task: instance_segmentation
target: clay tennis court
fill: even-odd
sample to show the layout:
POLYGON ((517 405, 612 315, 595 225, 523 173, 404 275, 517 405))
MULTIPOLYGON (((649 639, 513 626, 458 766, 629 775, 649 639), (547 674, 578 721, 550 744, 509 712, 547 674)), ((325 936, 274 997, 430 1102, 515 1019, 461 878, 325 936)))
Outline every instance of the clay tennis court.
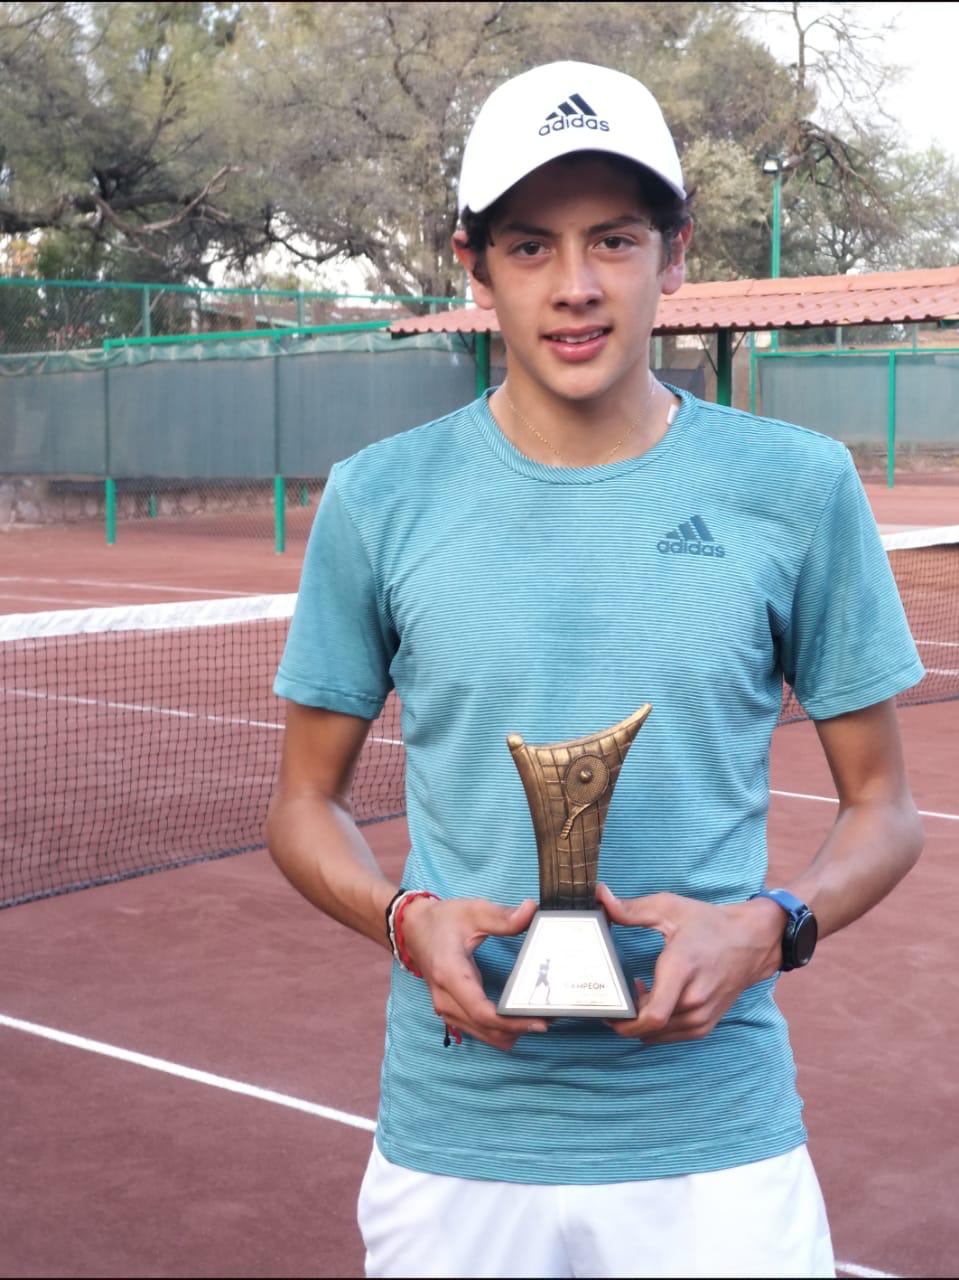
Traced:
MULTIPOLYGON (((311 910, 286 884, 261 851, 22 905, 0 913, 0 1001, 5 1143, 0 1182, 4 1216, 0 1268, 10 1276, 361 1276, 362 1252, 354 1221, 355 1193, 371 1143, 388 973, 387 955, 311 910)), ((959 1159, 954 1130, 959 979, 954 965, 959 813, 955 768, 959 702, 907 708, 901 713, 911 777, 926 828, 926 848, 920 864, 889 901, 822 947, 808 973, 784 976, 778 997, 790 1019, 812 1149, 830 1209, 836 1252, 846 1274, 953 1276, 959 1257, 954 1205, 959 1159)), ((99 529, 35 530, 4 537, 0 610, 15 612, 295 590, 301 545, 281 558, 264 542, 129 526, 109 551, 99 529)), ((785 880, 807 861, 833 819, 834 791, 811 724, 798 722, 774 734, 770 831, 772 880, 785 880)), ((957 524, 957 488, 923 484, 870 495, 883 524, 957 524)), ((397 877, 407 846, 401 819, 365 829, 386 870, 397 877)), ((24 803, 55 804, 55 798, 24 797, 24 803)))

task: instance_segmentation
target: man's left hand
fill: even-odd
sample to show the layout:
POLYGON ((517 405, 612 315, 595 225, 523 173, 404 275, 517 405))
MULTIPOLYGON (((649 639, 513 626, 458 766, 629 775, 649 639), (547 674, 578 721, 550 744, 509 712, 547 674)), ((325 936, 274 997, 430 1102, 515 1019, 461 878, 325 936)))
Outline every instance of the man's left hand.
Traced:
POLYGON ((667 892, 621 901, 604 885, 599 885, 596 898, 614 924, 657 929, 666 942, 657 960, 651 990, 639 979, 635 980, 638 1013, 635 1019, 610 1021, 609 1025, 618 1035, 658 1044, 705 1037, 746 988, 776 972, 781 967, 781 947, 785 916, 781 908, 767 898, 726 905, 714 905, 667 892))

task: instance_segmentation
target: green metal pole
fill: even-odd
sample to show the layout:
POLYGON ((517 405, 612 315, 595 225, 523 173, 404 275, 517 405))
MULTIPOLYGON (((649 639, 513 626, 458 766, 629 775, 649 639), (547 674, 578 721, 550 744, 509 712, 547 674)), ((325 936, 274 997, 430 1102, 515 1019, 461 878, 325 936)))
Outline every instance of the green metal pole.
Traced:
POLYGON ((286 337, 292 334, 332 334, 382 330, 395 322, 390 319, 376 321, 322 326, 308 326, 279 329, 266 329, 166 335, 147 338, 132 338, 104 339, 102 345, 104 351, 127 346, 134 347, 146 345, 161 346, 216 342, 225 340, 234 341, 248 338, 267 339, 273 337, 286 337))
POLYGON ((732 402, 732 332, 728 328, 717 331, 717 359, 716 363, 717 381, 717 389, 716 402, 721 405, 730 406, 732 402))
POLYGON ((286 547, 285 514, 285 489, 283 476, 277 474, 274 479, 275 542, 275 550, 277 554, 284 554, 286 547))
POLYGON ((896 444, 896 351, 889 351, 888 356, 887 426, 887 487, 894 488, 895 476, 896 444))
POLYGON ((116 489, 115 480, 108 475, 105 479, 105 513, 106 539, 107 545, 114 545, 116 541, 116 489))
POLYGON ((772 224, 771 265, 771 277, 775 279, 780 277, 781 243, 781 202, 782 180, 781 172, 777 172, 774 180, 773 193, 772 224))
POLYGON ((750 413, 757 414, 757 359, 755 345, 755 331, 750 332, 749 351, 750 379, 750 413))
POLYGON ((285 509, 285 487, 281 467, 280 422, 280 393, 279 356, 273 355, 274 427, 274 459, 275 467, 274 490, 274 520, 275 550, 277 554, 284 554, 286 547, 285 509))
POLYGON ((116 541, 116 493, 115 482, 111 474, 112 467, 111 412, 109 367, 104 367, 104 465, 105 487, 105 533, 107 545, 113 546, 116 541))
POLYGON ((475 353, 476 365, 476 394, 478 398, 490 387, 490 333, 477 333, 475 353))
MULTIPOLYGON (((781 207, 782 175, 780 170, 775 176, 773 188, 772 227, 771 258, 771 278, 776 279, 780 277, 781 245, 781 207)), ((770 346, 773 350, 778 349, 779 343, 777 330, 772 330, 770 346)))
POLYGON ((150 286, 144 284, 141 297, 141 322, 142 336, 149 339, 152 335, 152 328, 150 298, 150 286))

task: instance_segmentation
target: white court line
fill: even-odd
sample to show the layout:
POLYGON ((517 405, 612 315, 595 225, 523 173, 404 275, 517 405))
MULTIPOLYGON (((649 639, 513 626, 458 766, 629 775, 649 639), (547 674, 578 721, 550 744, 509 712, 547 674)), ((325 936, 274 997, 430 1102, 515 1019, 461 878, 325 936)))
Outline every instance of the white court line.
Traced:
MULTIPOLYGON (((243 727, 262 728, 281 732, 286 726, 279 722, 269 722, 237 717, 229 717, 170 708, 69 695, 48 694, 40 691, 12 688, 0 688, 0 694, 39 701, 64 702, 72 705, 97 706, 113 710, 128 711, 184 719, 200 720, 218 724, 243 727)), ((404 746, 403 741, 374 735, 369 738, 370 742, 394 746, 404 746)))
MULTIPOLYGON (((375 1132, 377 1126, 373 1120, 239 1081, 52 1028, 0 1014, 0 1025, 5 1027, 86 1051, 194 1082, 289 1108, 369 1132, 375 1132)), ((899 1280, 894 1274, 839 1260, 836 1264, 837 1271, 866 1280, 899 1280)))
MULTIPOLYGON (((54 596, 18 593, 14 593, 3 590, 0 594, 6 599, 27 601, 31 603, 65 603, 76 604, 76 596, 54 596)), ((116 601, 99 599, 85 603, 97 607, 109 607, 116 601)))
MULTIPOLYGON (((784 797, 835 804, 839 803, 838 798, 804 793, 794 793, 789 791, 770 789, 770 794, 784 797)), ((946 813, 933 811, 918 810, 919 816, 946 820, 959 821, 959 814, 946 813)))
POLYGON ((232 1079, 59 1030, 0 1014, 0 1025, 45 1039, 156 1071, 307 1113, 352 1127, 374 1132, 376 1127, 375 1122, 366 1118, 232 1079))
MULTIPOLYGON (((0 584, 9 582, 44 583, 62 586, 70 585, 104 587, 123 590, 152 591, 162 590, 203 596, 218 595, 228 597, 237 597, 253 595, 257 593, 235 589, 202 588, 168 584, 154 584, 123 581, 42 577, 10 576, 0 575, 0 584)), ((19 598, 30 598, 23 596, 19 598)))
POLYGON ((8 696, 86 706, 97 706, 113 710, 130 711, 176 718, 198 720, 225 725, 283 730, 284 724, 276 722, 264 722, 250 719, 194 712, 171 708, 82 697, 74 695, 56 695, 37 691, 3 687, 0 692, 8 696))
MULTIPOLYGON (((278 731, 285 729, 284 723, 260 721, 242 718, 220 716, 141 704, 119 702, 68 695, 49 694, 38 691, 9 688, 0 688, 0 694, 43 701, 64 702, 75 705, 101 706, 109 709, 204 721, 231 726, 262 728, 278 731)), ((779 796, 834 804, 838 804, 838 798, 832 797, 770 789, 770 794, 779 796)), ((948 820, 959 821, 959 814, 942 813, 934 811, 918 810, 920 816, 948 820)), ((404 746, 403 740, 373 735, 368 740, 383 745, 404 746)))

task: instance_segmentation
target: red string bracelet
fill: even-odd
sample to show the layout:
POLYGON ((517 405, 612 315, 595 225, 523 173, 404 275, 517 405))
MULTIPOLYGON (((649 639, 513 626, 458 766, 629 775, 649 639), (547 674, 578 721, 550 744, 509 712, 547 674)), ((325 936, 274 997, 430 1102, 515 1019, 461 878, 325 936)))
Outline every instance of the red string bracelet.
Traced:
MULTIPOLYGON (((439 901, 439 896, 428 891, 409 891, 401 889, 394 897, 386 910, 387 935, 394 955, 403 968, 419 979, 423 977, 422 972, 415 968, 403 938, 402 929, 402 919, 407 905, 416 898, 424 898, 439 901)), ((453 1041, 457 1045, 462 1045, 462 1032, 452 1024, 444 1022, 444 1046, 449 1047, 453 1041)))
POLYGON ((439 901, 438 895, 428 891, 415 891, 407 893, 396 909, 394 918, 393 927, 396 947, 402 966, 417 978, 422 978, 422 973, 414 966, 404 942, 402 927, 405 910, 411 902, 418 898, 430 899, 439 901))

